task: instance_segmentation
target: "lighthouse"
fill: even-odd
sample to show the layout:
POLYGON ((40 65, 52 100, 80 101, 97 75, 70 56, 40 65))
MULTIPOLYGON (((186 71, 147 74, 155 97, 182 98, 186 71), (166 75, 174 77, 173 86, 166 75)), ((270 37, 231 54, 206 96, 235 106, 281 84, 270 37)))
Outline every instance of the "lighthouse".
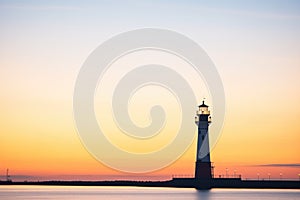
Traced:
POLYGON ((197 154, 195 172, 195 178, 199 181, 209 182, 212 178, 211 167, 210 155, 209 140, 209 126, 211 122, 211 119, 210 112, 208 109, 209 106, 205 105, 205 104, 204 100, 201 105, 198 106, 198 109, 196 113, 195 122, 198 127, 198 131, 197 150, 197 154))

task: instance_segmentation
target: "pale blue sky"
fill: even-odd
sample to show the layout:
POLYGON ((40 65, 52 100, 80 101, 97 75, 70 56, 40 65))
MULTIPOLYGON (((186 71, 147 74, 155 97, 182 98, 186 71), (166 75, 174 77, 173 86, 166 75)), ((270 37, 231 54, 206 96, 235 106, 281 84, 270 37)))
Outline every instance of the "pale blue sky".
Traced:
MULTIPOLYGON (((22 61, 24 66, 30 68, 33 58, 43 63, 47 60, 47 65, 57 68, 62 76, 66 76, 71 71, 78 70, 82 62, 93 49, 107 39, 119 33, 129 30, 146 27, 166 28, 183 33, 200 44, 213 59, 220 71, 225 74, 234 71, 238 75, 238 71, 247 63, 256 61, 258 57, 263 57, 267 60, 277 57, 298 57, 300 50, 300 1, 142 1, 69 1, 65 2, 59 1, 0 1, 0 41, 1 45, 0 50, 1 70, 9 70, 3 65, 6 63, 22 61), (60 66, 67 66, 63 70, 60 66)), ((266 74, 256 62, 251 67, 260 71, 259 73, 266 74)), ((266 68, 277 68, 270 63, 266 68)), ((293 70, 296 66, 298 72, 299 66, 289 65, 293 70)), ((44 67, 42 72, 52 70, 44 67)), ((243 69, 250 71, 249 66, 243 69)), ((33 71, 38 70, 32 66, 33 71)), ((252 73, 258 73, 255 69, 252 73)))
MULTIPOLYGON (((108 1, 0 1, 0 64, 1 80, 3 89, 18 96, 30 92, 34 87, 37 91, 35 95, 47 99, 49 94, 44 94, 44 87, 58 94, 52 96, 57 98, 68 99, 72 97, 73 85, 80 67, 91 51, 104 41, 116 34, 129 30, 146 27, 163 28, 170 29, 186 35, 200 44, 214 61, 224 83, 226 95, 240 99, 239 95, 247 88, 248 94, 243 96, 245 103, 258 96, 267 102, 272 101, 276 98, 294 99, 300 85, 298 78, 300 67, 299 59, 300 51, 300 1, 140 1, 136 0, 126 1, 108 1), (268 94, 274 90, 271 95, 264 95, 266 89, 268 94), (24 83, 21 87, 17 83, 24 83)), ((229 106, 236 101, 228 99, 229 106)), ((8 99, 13 97, 7 95, 8 99)))

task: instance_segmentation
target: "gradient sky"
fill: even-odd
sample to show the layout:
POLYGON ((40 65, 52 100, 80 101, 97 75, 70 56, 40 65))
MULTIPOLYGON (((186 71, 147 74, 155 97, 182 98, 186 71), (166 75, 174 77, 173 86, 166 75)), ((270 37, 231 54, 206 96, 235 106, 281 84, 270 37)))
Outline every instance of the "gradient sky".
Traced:
MULTIPOLYGON (((297 178, 300 171, 300 77, 300 1, 137 1, 112 1, 30 1, 0 1, 0 150, 0 174, 4 174, 7 167, 15 175, 41 176, 76 175, 131 176, 111 169, 96 161, 83 147, 77 134, 73 119, 72 102, 75 80, 82 64, 89 54, 100 44, 116 34, 139 28, 149 27, 170 29, 188 36, 203 47, 216 65, 224 85, 226 100, 226 118, 221 138, 212 153, 212 159, 216 166, 216 174, 225 174, 226 167, 232 175, 235 169, 246 178, 257 178, 257 173, 266 178, 270 172, 275 179, 281 172, 285 178, 297 178)), ((185 154, 171 166, 147 175, 154 176, 169 176, 173 174, 193 174, 195 155, 195 141, 185 154)))

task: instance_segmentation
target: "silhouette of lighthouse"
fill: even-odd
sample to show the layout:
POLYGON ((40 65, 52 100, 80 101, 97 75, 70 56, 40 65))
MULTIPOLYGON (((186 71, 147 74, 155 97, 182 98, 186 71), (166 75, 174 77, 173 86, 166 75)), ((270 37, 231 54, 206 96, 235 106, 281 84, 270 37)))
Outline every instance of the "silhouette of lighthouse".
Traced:
POLYGON ((198 132, 197 151, 197 155, 195 171, 195 179, 199 180, 200 181, 210 181, 212 177, 211 168, 210 154, 209 141, 209 129, 208 129, 211 122, 211 119, 210 112, 208 109, 209 106, 205 105, 204 100, 203 100, 202 104, 198 106, 199 108, 196 113, 197 115, 195 118, 195 123, 197 124, 198 128, 198 132))

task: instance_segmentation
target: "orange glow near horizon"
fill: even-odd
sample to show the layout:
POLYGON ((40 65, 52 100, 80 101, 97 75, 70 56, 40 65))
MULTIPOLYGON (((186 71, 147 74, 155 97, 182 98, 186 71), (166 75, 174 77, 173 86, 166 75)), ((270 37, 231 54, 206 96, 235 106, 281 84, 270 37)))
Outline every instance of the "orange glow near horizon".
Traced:
MULTIPOLYGON (((84 148, 76 132, 72 114, 72 107, 70 102, 63 100, 55 100, 39 97, 29 97, 21 93, 16 93, 17 97, 13 98, 7 94, 1 101, 1 111, 0 118, 2 122, 0 139, 1 143, 0 150, 0 159, 1 163, 0 174, 4 176, 6 168, 10 169, 11 174, 20 175, 63 177, 59 175, 96 175, 128 177, 140 177, 150 176, 166 178, 175 175, 193 175, 195 159, 195 141, 183 156, 170 166, 155 172, 146 174, 129 174, 116 171, 105 166, 93 158, 84 148)), ((300 118, 300 109, 295 99, 300 99, 292 90, 290 95, 296 98, 289 100, 285 106, 279 106, 281 99, 269 99, 273 104, 268 104, 268 98, 262 96, 257 104, 247 99, 240 99, 237 104, 234 95, 228 98, 226 119, 221 137, 212 152, 212 161, 216 166, 215 171, 216 175, 224 174, 227 167, 232 174, 234 169, 245 178, 257 178, 257 173, 261 173, 261 178, 266 178, 266 174, 271 173, 273 178, 279 178, 279 173, 283 174, 282 178, 298 178, 299 167, 285 167, 259 166, 270 164, 288 164, 299 163, 300 142, 300 127, 296 120, 300 118), (252 104, 255 109, 249 108, 252 104)))
MULTIPOLYGON (((170 166, 155 172, 146 174, 129 174, 116 171, 105 166, 93 158, 85 149, 81 143, 75 129, 70 102, 59 100, 51 100, 25 96, 21 93, 17 98, 13 99, 8 95, 1 99, 1 111, 0 118, 2 122, 1 131, 0 162, 1 160, 0 174, 4 176, 6 168, 10 169, 11 174, 20 175, 45 176, 74 175, 96 175, 128 177, 160 176, 164 179, 173 175, 193 175, 195 159, 195 141, 183 156, 170 166)), ((299 163, 300 142, 300 127, 296 120, 300 117, 300 110, 296 100, 291 100, 284 106, 279 106, 280 100, 272 99, 273 105, 267 104, 267 99, 263 99, 253 105, 255 109, 250 108, 246 105, 254 103, 244 98, 237 103, 234 97, 228 97, 227 112, 222 135, 212 152, 212 161, 216 166, 215 175, 224 175, 226 167, 233 173, 234 168, 246 178, 257 178, 257 173, 261 173, 261 178, 266 178, 266 174, 271 173, 273 178, 279 178, 279 173, 283 174, 282 178, 298 178, 299 167, 288 166, 284 167, 260 166, 270 164, 288 164, 299 163)), ((296 99, 300 99, 298 94, 291 93, 296 99)))

